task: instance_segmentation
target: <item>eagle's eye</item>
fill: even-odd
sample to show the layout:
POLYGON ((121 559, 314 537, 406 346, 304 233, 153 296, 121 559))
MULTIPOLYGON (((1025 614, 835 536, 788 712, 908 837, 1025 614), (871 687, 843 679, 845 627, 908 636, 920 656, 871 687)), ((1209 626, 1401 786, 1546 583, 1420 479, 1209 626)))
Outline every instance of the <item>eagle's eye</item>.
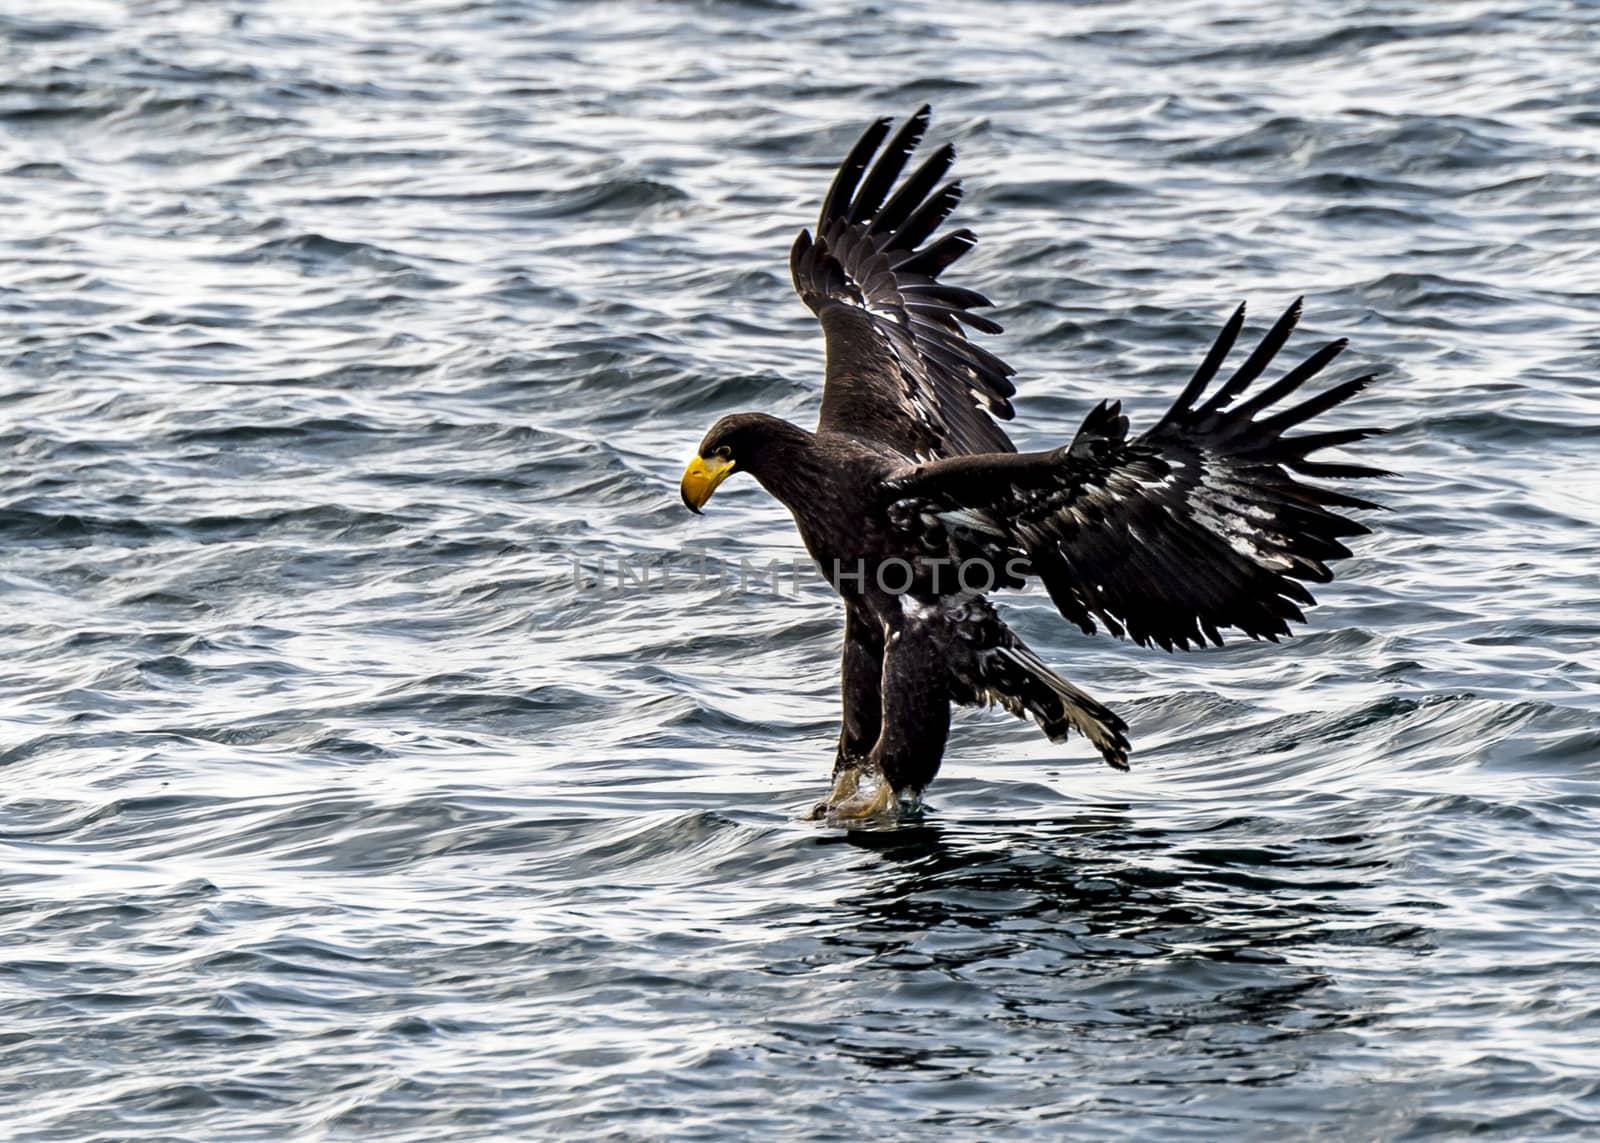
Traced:
POLYGON ((720 458, 726 460, 731 459, 731 449, 725 445, 718 447, 715 451, 715 455, 720 458))

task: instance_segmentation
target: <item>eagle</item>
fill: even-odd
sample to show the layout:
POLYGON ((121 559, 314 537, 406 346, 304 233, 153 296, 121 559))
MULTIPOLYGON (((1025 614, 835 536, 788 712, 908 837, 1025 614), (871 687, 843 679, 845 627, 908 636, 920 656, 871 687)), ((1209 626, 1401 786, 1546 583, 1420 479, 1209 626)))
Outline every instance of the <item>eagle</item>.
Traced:
POLYGON ((1330 561, 1351 555, 1342 539, 1370 530, 1335 510, 1377 509, 1372 501, 1300 478, 1354 479, 1388 475, 1372 466, 1311 456, 1382 432, 1374 427, 1296 431, 1360 392, 1374 379, 1368 373, 1306 396, 1302 391, 1347 345, 1335 340, 1270 382, 1258 385, 1298 323, 1302 301, 1296 300, 1237 367, 1213 387, 1245 324, 1243 304, 1232 313, 1170 408, 1149 428, 1134 436, 1117 400, 1095 405, 1068 444, 1020 453, 998 423, 1013 419, 1014 369, 969 335, 1000 333, 1000 325, 976 311, 992 304, 984 295, 942 277, 977 241, 967 228, 938 233, 962 196, 959 180, 946 180, 956 152, 947 142, 904 174, 931 118, 925 105, 896 131, 887 117, 871 123, 845 157, 822 202, 815 233, 801 231, 789 256, 794 286, 821 326, 826 348, 825 381, 814 431, 756 411, 723 416, 707 432, 681 478, 682 501, 697 514, 729 475, 748 472, 790 512, 806 549, 843 601, 842 716, 830 791, 808 817, 850 820, 914 808, 941 765, 954 705, 996 706, 1034 720, 1053 743, 1081 733, 1112 768, 1127 770, 1130 744, 1125 720, 1045 664, 1003 620, 988 596, 1040 580, 1060 614, 1081 628, 1171 650, 1223 643, 1223 628, 1277 642, 1315 601, 1306 584, 1331 581, 1330 561))

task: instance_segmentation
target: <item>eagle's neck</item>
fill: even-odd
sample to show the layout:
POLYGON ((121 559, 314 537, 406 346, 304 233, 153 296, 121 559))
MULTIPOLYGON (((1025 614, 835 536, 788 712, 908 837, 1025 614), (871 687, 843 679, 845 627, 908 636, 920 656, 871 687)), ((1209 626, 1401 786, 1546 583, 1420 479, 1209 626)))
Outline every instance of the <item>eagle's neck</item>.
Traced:
POLYGON ((741 465, 773 496, 793 511, 813 505, 821 491, 827 487, 832 466, 816 435, 778 418, 761 416, 757 428, 755 447, 742 450, 741 465))

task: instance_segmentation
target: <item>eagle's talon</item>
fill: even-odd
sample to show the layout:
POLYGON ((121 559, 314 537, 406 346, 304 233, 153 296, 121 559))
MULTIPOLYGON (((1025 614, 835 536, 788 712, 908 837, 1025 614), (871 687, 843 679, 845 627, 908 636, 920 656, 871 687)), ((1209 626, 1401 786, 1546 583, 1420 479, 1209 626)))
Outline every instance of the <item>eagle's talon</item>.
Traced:
POLYGON ((818 821, 837 815, 836 807, 856 800, 860 786, 861 771, 859 766, 848 766, 844 768, 836 768, 836 777, 829 795, 823 800, 818 802, 801 820, 810 821, 818 821))

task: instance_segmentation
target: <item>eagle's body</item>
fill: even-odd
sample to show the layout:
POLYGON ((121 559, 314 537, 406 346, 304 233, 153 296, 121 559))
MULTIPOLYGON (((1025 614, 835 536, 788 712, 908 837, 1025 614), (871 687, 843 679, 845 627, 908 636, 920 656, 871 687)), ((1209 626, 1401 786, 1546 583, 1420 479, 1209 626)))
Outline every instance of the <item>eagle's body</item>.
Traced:
POLYGON ((1345 343, 1334 342, 1259 392, 1246 393, 1287 339, 1300 313, 1297 301, 1228 380, 1206 395, 1243 324, 1243 306, 1234 314, 1174 406, 1151 430, 1131 439, 1117 404, 1100 404, 1065 448, 1019 454, 993 418, 1011 419, 1012 368, 966 338, 966 328, 998 333, 1000 327, 971 311, 988 300, 938 278, 976 240, 964 229, 928 241, 959 199, 958 183, 938 186, 954 157, 947 145, 895 186, 928 121, 923 107, 884 148, 889 122, 874 122, 847 157, 824 201, 815 239, 802 231, 790 259, 797 291, 817 316, 827 339, 827 379, 815 432, 757 412, 725 416, 707 434, 683 478, 683 498, 696 512, 731 471, 747 471, 792 512, 804 545, 844 601, 843 714, 831 796, 817 812, 857 817, 917 796, 938 771, 953 704, 997 705, 1037 721, 1053 741, 1077 729, 1117 768, 1126 769, 1129 745, 1122 719, 1049 669, 999 618, 986 593, 1040 578, 1062 614, 1092 634, 1097 620, 1113 633, 1167 648, 1221 642, 1220 627, 1276 640, 1313 600, 1301 581, 1330 580, 1326 560, 1348 555, 1339 538, 1367 530, 1330 509, 1375 507, 1365 500, 1298 480, 1294 474, 1352 478, 1380 474, 1366 466, 1310 461, 1311 451, 1355 441, 1377 430, 1359 429, 1289 436, 1283 434, 1357 393, 1371 378, 1356 378, 1287 408, 1276 407, 1337 355, 1345 343), (857 790, 863 778, 878 780, 874 794, 857 790))

